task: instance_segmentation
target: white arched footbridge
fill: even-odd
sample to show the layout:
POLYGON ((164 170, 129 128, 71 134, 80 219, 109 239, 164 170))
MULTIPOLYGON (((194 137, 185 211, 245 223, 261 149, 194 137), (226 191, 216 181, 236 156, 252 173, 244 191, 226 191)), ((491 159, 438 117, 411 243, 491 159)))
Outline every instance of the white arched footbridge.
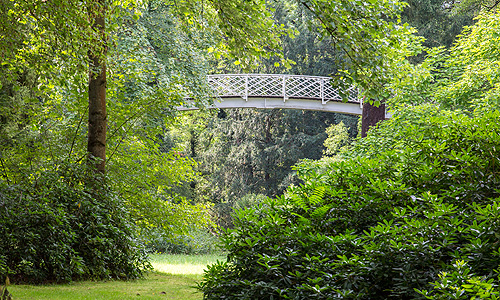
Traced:
MULTIPOLYGON (((208 83, 213 91, 216 98, 212 108, 258 108, 271 109, 282 108, 323 111, 362 115, 362 102, 359 98, 357 89, 352 86, 346 91, 348 95, 348 102, 343 102, 337 88, 332 86, 330 77, 294 75, 256 74, 225 74, 221 75, 208 75, 208 83)), ((192 110, 197 108, 187 104, 177 110, 192 110)))

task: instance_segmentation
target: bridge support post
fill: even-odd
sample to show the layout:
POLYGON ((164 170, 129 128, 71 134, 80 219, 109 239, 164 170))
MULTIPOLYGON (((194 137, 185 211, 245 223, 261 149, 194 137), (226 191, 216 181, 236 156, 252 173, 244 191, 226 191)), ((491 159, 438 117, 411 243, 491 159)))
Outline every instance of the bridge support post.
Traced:
POLYGON ((287 76, 283 76, 282 81, 282 90, 283 98, 283 102, 286 102, 288 99, 286 91, 286 82, 287 76))
POLYGON ((249 76, 247 76, 249 75, 245 76, 245 92, 244 97, 243 97, 245 101, 248 101, 248 86, 249 76))
POLYGON ((363 102, 362 115, 361 137, 366 137, 368 131, 370 127, 374 126, 379 122, 385 119, 385 103, 381 103, 378 107, 373 104, 371 104, 367 101, 368 102, 363 102))

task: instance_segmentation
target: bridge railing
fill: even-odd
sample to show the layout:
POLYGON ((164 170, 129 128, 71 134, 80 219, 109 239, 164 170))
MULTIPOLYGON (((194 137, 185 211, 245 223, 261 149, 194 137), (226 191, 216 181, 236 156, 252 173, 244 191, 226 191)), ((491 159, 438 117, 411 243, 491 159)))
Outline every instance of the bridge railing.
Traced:
MULTIPOLYGON (((227 97, 240 97, 246 100, 250 97, 273 98, 281 98, 285 101, 292 98, 321 100, 323 105, 330 101, 342 101, 342 97, 338 94, 338 89, 333 86, 329 77, 294 75, 260 74, 225 74, 221 75, 208 75, 208 82, 216 95, 222 98, 227 97)), ((353 85, 345 92, 348 96, 348 102, 360 103, 357 89, 353 85)))

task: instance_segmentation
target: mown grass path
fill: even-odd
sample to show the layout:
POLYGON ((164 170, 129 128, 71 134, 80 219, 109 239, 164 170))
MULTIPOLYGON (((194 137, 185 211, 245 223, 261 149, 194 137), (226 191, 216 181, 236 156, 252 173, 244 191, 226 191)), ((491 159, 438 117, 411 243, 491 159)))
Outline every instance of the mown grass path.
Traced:
POLYGON ((103 281, 95 282, 91 281, 77 282, 66 284, 36 286, 32 285, 13 285, 8 288, 16 300, 86 300, 122 300, 137 299, 158 300, 195 300, 202 299, 203 295, 194 288, 196 282, 202 279, 203 270, 207 265, 219 260, 226 259, 222 256, 210 255, 152 255, 151 260, 155 271, 146 275, 144 279, 129 281, 103 281))

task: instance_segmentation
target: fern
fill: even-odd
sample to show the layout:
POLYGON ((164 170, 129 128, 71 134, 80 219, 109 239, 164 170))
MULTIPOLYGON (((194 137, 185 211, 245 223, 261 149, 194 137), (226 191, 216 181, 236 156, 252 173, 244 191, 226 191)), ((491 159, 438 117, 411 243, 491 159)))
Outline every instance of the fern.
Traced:
POLYGON ((312 217, 316 219, 324 218, 327 213, 331 208, 331 206, 329 205, 325 205, 323 206, 317 207, 311 214, 312 217))
POLYGON ((310 205, 312 206, 317 206, 322 202, 324 197, 326 193, 326 190, 324 186, 320 186, 315 188, 311 196, 308 197, 310 205))

